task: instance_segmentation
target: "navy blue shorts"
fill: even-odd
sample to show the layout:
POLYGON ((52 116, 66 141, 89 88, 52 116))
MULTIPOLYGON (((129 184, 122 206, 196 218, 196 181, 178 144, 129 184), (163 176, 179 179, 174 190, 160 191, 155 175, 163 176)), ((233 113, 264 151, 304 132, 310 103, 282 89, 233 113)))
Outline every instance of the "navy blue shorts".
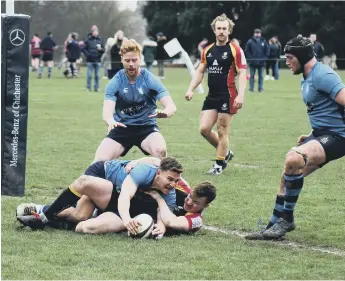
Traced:
POLYGON ((141 143, 151 134, 155 132, 159 132, 158 126, 154 125, 145 125, 143 126, 127 126, 127 128, 121 127, 116 127, 110 131, 107 137, 121 144, 125 149, 121 156, 125 156, 130 149, 134 146, 137 146, 145 155, 149 155, 149 153, 145 151, 141 148, 141 143))
POLYGON ((312 140, 315 140, 319 142, 322 146, 325 152, 326 158, 326 162, 319 166, 321 167, 333 160, 335 160, 345 156, 345 138, 333 132, 331 132, 327 130, 313 130, 311 135, 307 138, 306 138, 302 144, 304 144, 312 140))
POLYGON ((90 165, 86 170, 84 174, 85 175, 97 177, 105 179, 105 168, 104 166, 105 162, 103 161, 99 161, 90 165))

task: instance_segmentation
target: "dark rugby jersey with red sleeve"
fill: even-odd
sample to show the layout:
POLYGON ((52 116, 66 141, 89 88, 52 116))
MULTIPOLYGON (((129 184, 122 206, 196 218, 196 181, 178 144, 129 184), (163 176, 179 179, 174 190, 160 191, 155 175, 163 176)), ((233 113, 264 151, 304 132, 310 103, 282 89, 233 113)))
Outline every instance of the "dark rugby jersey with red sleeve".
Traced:
POLYGON ((237 91, 235 82, 235 78, 239 70, 247 68, 246 61, 243 51, 240 46, 235 43, 229 42, 223 46, 218 46, 214 43, 204 48, 201 58, 201 63, 206 64, 208 72, 208 85, 209 89, 208 98, 213 100, 219 100, 217 99, 236 97, 237 95, 237 91))
MULTIPOLYGON (((176 206, 173 212, 176 216, 185 216, 188 222, 189 226, 189 232, 195 232, 199 230, 202 226, 202 214, 200 213, 190 213, 184 210, 183 205, 184 207, 184 202, 187 196, 191 193, 191 189, 189 185, 184 179, 180 179, 176 186, 175 185, 176 197, 176 206)), ((169 234, 175 231, 169 230, 169 234)))

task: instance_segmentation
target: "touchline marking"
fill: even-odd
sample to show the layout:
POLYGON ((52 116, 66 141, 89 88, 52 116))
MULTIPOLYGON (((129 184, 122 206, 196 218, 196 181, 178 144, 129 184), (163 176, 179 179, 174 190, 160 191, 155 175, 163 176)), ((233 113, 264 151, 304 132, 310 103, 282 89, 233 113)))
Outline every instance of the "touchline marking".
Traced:
POLYGON ((240 164, 234 163, 233 165, 238 167, 245 168, 259 168, 262 166, 252 165, 244 164, 240 164))
MULTIPOLYGON (((282 240, 284 241, 266 241, 266 242, 284 246, 288 246, 294 248, 298 248, 307 250, 312 251, 324 253, 338 256, 345 257, 345 251, 335 248, 331 248, 312 246, 305 245, 298 243, 293 242, 286 240, 282 240)), ((208 225, 204 225, 203 228, 207 230, 236 236, 243 238, 250 233, 233 230, 225 229, 208 225)), ((263 241, 265 240, 260 240, 263 241)))

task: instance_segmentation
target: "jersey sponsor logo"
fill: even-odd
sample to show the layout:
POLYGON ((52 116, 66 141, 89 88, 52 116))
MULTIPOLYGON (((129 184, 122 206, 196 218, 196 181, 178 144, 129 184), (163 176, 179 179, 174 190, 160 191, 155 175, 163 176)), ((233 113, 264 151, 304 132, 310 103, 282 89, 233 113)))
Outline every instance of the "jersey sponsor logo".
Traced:
POLYGON ((222 56, 222 59, 227 59, 228 57, 228 53, 226 52, 224 52, 222 56))
POLYGON ((200 228, 202 225, 202 219, 199 215, 198 217, 191 218, 192 225, 192 229, 196 228, 200 228))
POLYGON ((329 140, 329 139, 328 135, 327 137, 322 137, 320 140, 320 141, 322 144, 326 144, 329 140))
POLYGON ((147 102, 142 103, 144 104, 140 104, 133 106, 128 107, 121 110, 121 113, 124 114, 131 116, 133 116, 139 113, 139 111, 147 105, 147 102))
POLYGON ((213 64, 211 65, 215 66, 218 66, 218 64, 217 60, 214 60, 213 64))
POLYGON ((206 56, 209 58, 213 57, 212 56, 212 54, 210 53, 206 56))
POLYGON ((215 66, 211 66, 208 68, 209 74, 222 74, 222 71, 223 67, 215 66))
POLYGON ((145 94, 143 92, 143 89, 140 87, 139 89, 138 87, 138 91, 141 95, 145 94))
POLYGON ((126 93, 124 94, 128 93, 128 88, 124 88, 123 91, 123 93, 126 93))
POLYGON ((228 108, 227 103, 224 103, 221 108, 223 110, 227 110, 228 108))

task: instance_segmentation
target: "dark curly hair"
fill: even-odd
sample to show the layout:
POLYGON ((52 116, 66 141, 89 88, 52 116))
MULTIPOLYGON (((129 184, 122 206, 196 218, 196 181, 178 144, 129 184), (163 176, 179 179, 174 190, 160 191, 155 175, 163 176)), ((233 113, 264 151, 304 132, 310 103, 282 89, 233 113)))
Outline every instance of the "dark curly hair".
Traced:
POLYGON ((175 158, 171 157, 166 157, 162 159, 160 165, 160 170, 165 171, 172 171, 180 174, 183 172, 183 168, 182 166, 175 158))
POLYGON ((196 185, 193 189, 193 193, 198 197, 206 197, 207 199, 207 204, 212 202, 216 197, 216 188, 211 182, 205 181, 196 185))

